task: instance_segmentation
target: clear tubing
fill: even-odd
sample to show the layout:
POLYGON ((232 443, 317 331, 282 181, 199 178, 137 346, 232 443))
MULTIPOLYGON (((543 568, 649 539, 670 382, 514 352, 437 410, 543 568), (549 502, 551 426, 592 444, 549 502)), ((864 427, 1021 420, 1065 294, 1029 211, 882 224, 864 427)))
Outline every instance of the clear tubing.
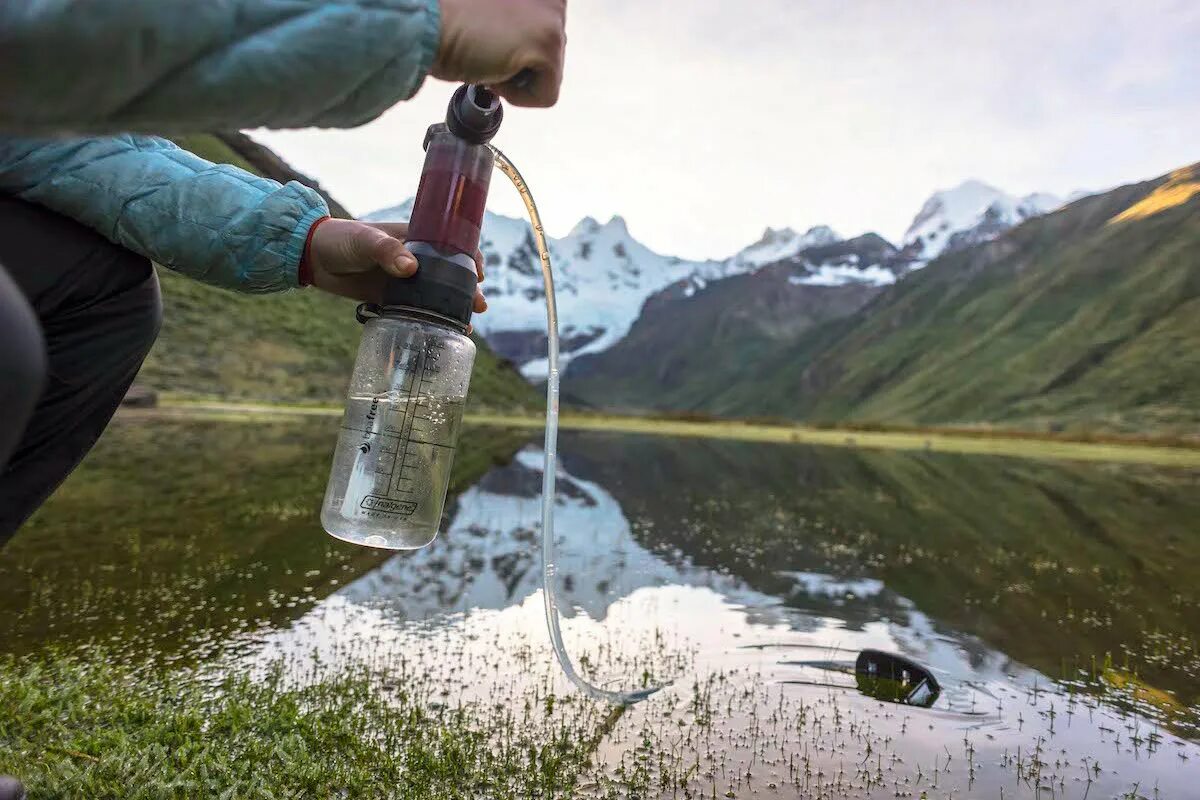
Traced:
POLYGON ((547 400, 544 447, 544 467, 542 493, 542 538, 543 594, 546 623, 556 657, 565 675, 574 685, 591 698, 619 705, 629 705, 643 700, 663 687, 659 686, 630 691, 612 691, 596 686, 577 673, 564 644, 560 624, 560 616, 556 592, 555 542, 553 520, 559 412, 558 330, 557 313, 549 252, 539 214, 534 199, 518 170, 501 151, 489 144, 495 158, 495 166, 509 178, 521 196, 528 213, 540 259, 546 300, 548 346, 547 400))

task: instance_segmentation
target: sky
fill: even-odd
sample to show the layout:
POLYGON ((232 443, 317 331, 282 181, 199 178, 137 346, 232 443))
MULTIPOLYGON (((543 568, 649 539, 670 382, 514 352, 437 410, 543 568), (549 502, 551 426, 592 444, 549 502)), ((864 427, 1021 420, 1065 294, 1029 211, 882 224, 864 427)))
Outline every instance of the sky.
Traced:
MULTIPOLYGON (((1200 159, 1200 7, 1194 0, 972 0, 673 0, 569 0, 566 68, 560 103, 550 110, 510 109, 495 143, 519 166, 537 200, 549 234, 563 236, 581 217, 623 215, 633 236, 657 251, 690 258, 725 257, 757 239, 766 226, 803 229, 825 223, 847 236, 873 230, 896 242, 929 194, 975 177, 1014 194, 1095 190, 1152 177, 1200 159)), ((429 79, 417 97, 356 130, 255 132, 295 166, 315 177, 356 215, 398 204, 414 193, 423 158, 421 140, 427 124, 441 120, 453 86, 429 79)), ((500 174, 494 176, 488 208, 512 216, 523 216, 516 193, 500 174)))

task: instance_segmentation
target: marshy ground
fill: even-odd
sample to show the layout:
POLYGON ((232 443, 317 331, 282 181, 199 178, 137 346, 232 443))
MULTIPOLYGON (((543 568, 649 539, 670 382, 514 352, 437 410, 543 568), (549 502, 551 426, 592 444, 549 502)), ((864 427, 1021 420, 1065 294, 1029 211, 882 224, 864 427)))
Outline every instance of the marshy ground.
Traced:
POLYGON ((529 433, 488 426, 466 431, 443 532, 426 550, 399 555, 343 545, 321 533, 316 517, 333 441, 334 421, 319 417, 258 426, 203 419, 123 420, 54 500, 0 555, 0 638, 0 771, 21 775, 37 797, 458 797, 462 796, 1188 798, 1200 763, 1200 538, 1200 474, 1190 467, 1047 460, 581 431, 564 434, 558 512, 566 635, 583 671, 609 686, 669 684, 645 703, 620 712, 580 698, 559 675, 542 628, 537 535, 540 454, 529 433), (944 689, 930 709, 885 702, 860 693, 851 670, 856 653, 867 647, 903 653, 933 669, 944 689))

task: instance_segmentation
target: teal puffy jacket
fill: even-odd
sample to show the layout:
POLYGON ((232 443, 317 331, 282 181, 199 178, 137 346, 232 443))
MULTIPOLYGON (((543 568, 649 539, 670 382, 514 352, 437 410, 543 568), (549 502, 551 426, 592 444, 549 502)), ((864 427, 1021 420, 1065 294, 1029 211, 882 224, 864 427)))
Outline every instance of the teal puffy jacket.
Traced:
POLYGON ((214 165, 160 138, 125 131, 187 132, 258 127, 351 127, 371 120, 392 105, 415 94, 431 65, 440 39, 438 0, 5 0, 0 3, 0 192, 35 202, 83 222, 115 242, 200 280, 246 292, 271 292, 293 287, 308 227, 329 210, 317 193, 297 183, 279 184, 228 165, 214 165), (122 132, 117 135, 81 137, 79 133, 122 132))

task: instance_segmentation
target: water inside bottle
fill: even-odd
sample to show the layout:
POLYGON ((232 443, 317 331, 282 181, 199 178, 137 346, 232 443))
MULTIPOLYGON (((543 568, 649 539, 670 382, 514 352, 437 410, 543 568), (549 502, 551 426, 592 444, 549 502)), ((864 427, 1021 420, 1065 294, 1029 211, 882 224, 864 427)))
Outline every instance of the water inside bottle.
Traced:
POLYGON ((358 544, 396 549, 420 548, 434 539, 439 527, 464 408, 465 397, 408 396, 392 392, 380 395, 353 395, 349 396, 334 457, 333 474, 344 478, 330 481, 324 505, 323 521, 330 534, 358 544))

